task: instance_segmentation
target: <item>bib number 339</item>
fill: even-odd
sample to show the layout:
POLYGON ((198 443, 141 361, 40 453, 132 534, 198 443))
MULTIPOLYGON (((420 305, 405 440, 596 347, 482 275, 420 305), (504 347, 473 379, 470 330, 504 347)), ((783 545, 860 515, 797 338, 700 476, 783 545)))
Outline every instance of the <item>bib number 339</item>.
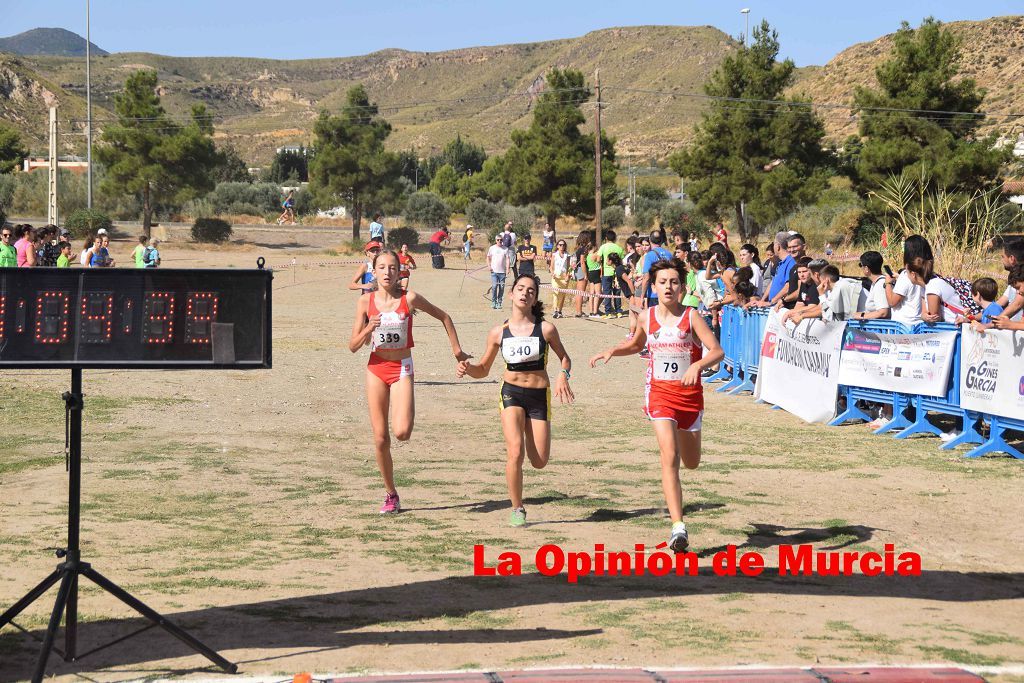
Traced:
POLYGON ((407 326, 403 323, 398 323, 394 324, 382 324, 373 331, 373 349, 400 349, 406 347, 407 333, 407 326))
POLYGON ((654 355, 654 379, 665 381, 682 381, 686 372, 690 365, 690 359, 688 354, 679 353, 675 354, 663 353, 654 355))

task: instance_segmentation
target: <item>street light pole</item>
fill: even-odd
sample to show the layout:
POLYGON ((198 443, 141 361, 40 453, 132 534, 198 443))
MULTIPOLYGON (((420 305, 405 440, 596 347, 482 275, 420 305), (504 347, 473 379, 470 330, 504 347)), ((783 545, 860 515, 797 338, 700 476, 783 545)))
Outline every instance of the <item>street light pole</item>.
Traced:
POLYGON ((749 43, 748 34, 749 36, 749 17, 750 9, 748 8, 741 9, 741 14, 743 14, 745 19, 745 28, 743 36, 744 38, 744 47, 748 47, 749 43))
POLYGON ((90 1, 86 0, 86 17, 87 21, 86 34, 86 83, 87 105, 87 128, 86 132, 87 142, 87 206, 90 210, 93 205, 93 173, 92 150, 92 120, 91 97, 91 60, 90 9, 90 1))

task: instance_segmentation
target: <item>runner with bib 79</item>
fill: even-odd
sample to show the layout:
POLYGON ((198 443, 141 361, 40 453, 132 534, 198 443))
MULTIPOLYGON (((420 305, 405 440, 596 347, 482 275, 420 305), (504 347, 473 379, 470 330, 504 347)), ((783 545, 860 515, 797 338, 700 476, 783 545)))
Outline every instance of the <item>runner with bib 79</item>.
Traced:
POLYGON ((660 453, 662 487, 673 525, 668 547, 675 552, 686 552, 689 541, 683 518, 682 494, 679 475, 680 461, 688 469, 697 469, 701 458, 701 431, 704 406, 701 371, 717 364, 725 356, 712 331, 696 309, 682 305, 681 300, 685 294, 686 266, 677 259, 657 261, 650 269, 650 283, 659 303, 644 310, 633 337, 592 357, 589 365, 594 368, 600 360, 607 364, 611 357, 638 354, 646 344, 649 354, 646 375, 644 412, 652 422, 660 453))

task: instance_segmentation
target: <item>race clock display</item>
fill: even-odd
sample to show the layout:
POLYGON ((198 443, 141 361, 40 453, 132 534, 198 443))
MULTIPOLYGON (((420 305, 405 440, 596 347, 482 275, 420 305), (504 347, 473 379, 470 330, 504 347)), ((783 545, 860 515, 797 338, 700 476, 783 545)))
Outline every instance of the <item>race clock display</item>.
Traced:
POLYGON ((271 368, 271 270, 132 269, 98 269, 0 268, 0 368, 271 368))

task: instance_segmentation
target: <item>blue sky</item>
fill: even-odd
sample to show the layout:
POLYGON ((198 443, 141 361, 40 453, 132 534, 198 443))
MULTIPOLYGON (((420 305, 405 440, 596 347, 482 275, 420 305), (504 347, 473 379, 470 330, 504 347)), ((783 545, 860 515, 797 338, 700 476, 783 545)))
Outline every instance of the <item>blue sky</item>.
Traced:
MULTIPOLYGON (((833 2, 743 0, 739 1, 639 0, 613 2, 576 0, 393 0, 272 2, 268 0, 177 0, 168 3, 151 0, 91 0, 93 43, 111 52, 145 51, 178 56, 244 56, 289 59, 359 55, 389 47, 428 51, 574 37, 596 29, 624 25, 712 25, 735 37, 743 31, 742 8, 749 7, 751 25, 765 18, 779 31, 782 53, 800 66, 825 63, 845 47, 895 31, 904 18, 914 25, 930 14, 946 22, 1024 13, 1024 3, 1001 0, 869 0, 833 2)), ((85 35, 85 0, 3 0, 0 37, 39 27, 61 27, 85 35)))

